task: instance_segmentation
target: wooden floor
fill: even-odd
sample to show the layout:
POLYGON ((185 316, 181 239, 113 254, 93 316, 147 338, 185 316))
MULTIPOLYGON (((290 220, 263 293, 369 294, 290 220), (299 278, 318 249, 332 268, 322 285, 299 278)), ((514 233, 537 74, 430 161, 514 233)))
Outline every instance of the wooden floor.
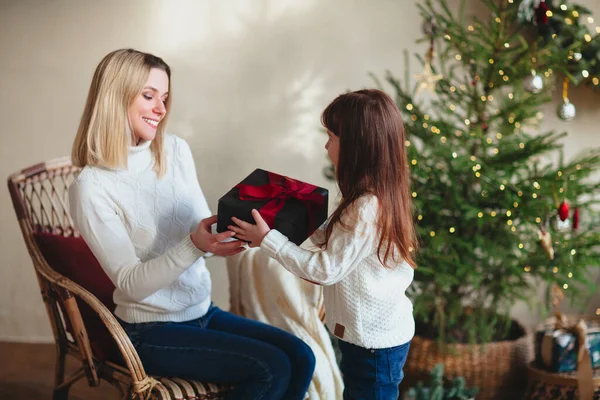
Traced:
MULTIPOLYGON (((0 399, 22 400, 45 399, 51 399, 54 376, 55 360, 55 349, 53 344, 29 344, 0 342, 0 399)), ((120 398, 119 392, 104 381, 99 387, 89 388, 85 378, 73 385, 70 393, 69 400, 108 400, 120 398)), ((73 363, 67 363, 67 371, 74 371, 73 363)))

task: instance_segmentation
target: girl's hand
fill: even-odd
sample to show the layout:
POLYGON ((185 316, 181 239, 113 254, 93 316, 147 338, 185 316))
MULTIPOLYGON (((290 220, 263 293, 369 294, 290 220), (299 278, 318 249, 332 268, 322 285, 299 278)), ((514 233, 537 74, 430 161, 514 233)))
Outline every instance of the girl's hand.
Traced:
POLYGON ((262 241, 270 229, 257 210, 253 208, 252 215, 256 223, 257 224, 251 224, 234 217, 231 218, 237 226, 232 225, 228 226, 228 229, 234 232, 236 237, 249 243, 249 247, 260 247, 262 241))

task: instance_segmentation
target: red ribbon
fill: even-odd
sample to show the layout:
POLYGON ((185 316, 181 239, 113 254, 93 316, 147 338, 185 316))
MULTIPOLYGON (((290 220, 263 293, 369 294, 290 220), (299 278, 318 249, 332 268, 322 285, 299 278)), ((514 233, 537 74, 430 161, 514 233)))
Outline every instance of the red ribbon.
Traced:
POLYGON ((271 200, 259 209, 261 215, 270 228, 274 228, 275 215, 282 209, 287 199, 294 198, 300 201, 303 205, 307 207, 309 219, 308 232, 309 237, 316 228, 316 214, 323 205, 325 200, 323 196, 314 192, 318 187, 314 185, 302 182, 283 176, 268 172, 269 184, 258 186, 254 186, 246 184, 239 184, 234 186, 240 190, 239 197, 242 200, 271 200))

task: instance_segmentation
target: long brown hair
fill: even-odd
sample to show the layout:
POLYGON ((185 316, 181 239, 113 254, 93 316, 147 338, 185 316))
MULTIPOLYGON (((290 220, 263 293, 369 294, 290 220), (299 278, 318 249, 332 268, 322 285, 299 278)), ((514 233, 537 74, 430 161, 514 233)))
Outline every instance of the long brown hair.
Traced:
POLYGON ((342 196, 340 204, 332 215, 326 230, 325 245, 329 240, 334 224, 341 223, 341 217, 345 210, 364 194, 374 194, 380 203, 376 222, 379 229, 378 258, 385 267, 390 255, 393 261, 398 261, 398 256, 416 269, 414 256, 417 246, 417 242, 412 212, 412 201, 410 191, 410 178, 405 147, 405 130, 399 109, 390 97, 380 90, 371 89, 346 93, 339 96, 323 111, 321 118, 322 125, 339 138, 339 153, 336 177, 342 196))
POLYGON ((169 95, 165 104, 166 114, 159 123, 155 137, 150 146, 155 158, 154 169, 160 179, 166 172, 166 157, 163 150, 164 134, 172 99, 170 79, 171 73, 170 67, 159 57, 132 49, 120 49, 107 54, 98 65, 93 77, 77 134, 72 147, 72 160, 75 165, 82 167, 86 165, 108 167, 127 167, 128 150, 133 144, 133 134, 128 116, 128 110, 131 104, 140 94, 152 68, 164 70, 169 79, 169 95))

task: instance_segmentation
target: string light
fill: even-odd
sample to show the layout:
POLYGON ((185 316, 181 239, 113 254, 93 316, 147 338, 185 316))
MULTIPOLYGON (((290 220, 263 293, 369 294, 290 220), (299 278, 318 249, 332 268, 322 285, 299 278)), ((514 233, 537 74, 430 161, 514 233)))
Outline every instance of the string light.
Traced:
POLYGON ((600 308, 597 308, 596 311, 596 315, 600 315, 600 308))
POLYGON ((514 98, 514 94, 512 93, 508 93, 508 95, 509 99, 513 99, 514 98))
POLYGON ((587 18, 588 23, 590 23, 590 24, 594 22, 593 16, 592 18, 591 16, 587 18))
POLYGON ((516 230, 516 229, 513 225, 511 228, 512 233, 513 232, 517 231, 516 230))
POLYGON ((512 220, 508 219, 510 220, 507 220, 507 225, 511 226, 513 224, 512 220))
POLYGON ((538 196, 537 193, 533 193, 532 196, 535 200, 538 196))
POLYGON ((473 32, 474 30, 474 29, 473 25, 469 25, 468 28, 469 31, 473 32))
POLYGON ((415 159, 414 158, 411 162, 412 165, 417 165, 417 160, 415 159))
POLYGON ((572 272, 569 272, 568 275, 569 278, 572 278, 573 275, 572 272))
POLYGON ((551 16, 552 18, 553 14, 551 10, 547 10, 546 12, 546 16, 550 18, 551 16))
POLYGON ((455 92, 456 91, 456 87, 455 86, 451 86, 450 89, 451 92, 455 92))
MULTIPOLYGON (((447 138, 443 136, 440 138, 440 142, 444 144, 445 143, 447 142, 447 138)), ((437 133, 439 133, 438 131, 437 133)))
POLYGON ((444 37, 444 39, 449 40, 451 39, 450 35, 446 34, 444 37))
POLYGON ((489 61, 488 59, 489 64, 494 64, 494 60, 490 58, 489 61))
POLYGON ((541 187, 537 181, 533 183, 533 186, 537 189, 539 190, 541 187))
POLYGON ((435 236, 435 232, 433 231, 431 231, 430 234, 431 237, 434 237, 435 236))
POLYGON ((572 254, 570 255, 575 255, 576 254, 576 250, 574 249, 572 249, 570 253, 572 254))
POLYGON ((408 147, 411 145, 410 141, 408 140, 405 141, 405 146, 408 147))
POLYGON ((417 219, 419 220, 419 221, 423 219, 423 216, 422 215, 418 215, 417 219))
POLYGON ((493 211, 489 214, 493 217, 494 217, 498 214, 494 211, 493 211))
POLYGON ((511 211, 509 210, 506 212, 506 216, 509 217, 512 215, 511 211))
POLYGON ((564 290, 568 289, 569 285, 568 287, 568 284, 565 283, 563 286, 563 289, 566 289, 564 290))
POLYGON ((503 79, 505 82, 509 80, 509 77, 505 75, 504 77, 503 75, 503 79))
POLYGON ((466 90, 466 86, 463 84, 462 84, 459 86, 460 90, 464 91, 466 90))
POLYGON ((503 184, 500 185, 500 190, 503 190, 501 191, 505 190, 505 185, 503 184))
POLYGON ((523 243, 519 243, 518 247, 520 248, 518 249, 523 249, 524 247, 523 243))
POLYGON ((412 121, 416 121, 417 120, 417 116, 413 114, 412 116, 411 114, 411 119, 412 121))
POLYGON ((491 138, 487 138, 486 141, 489 145, 490 144, 492 143, 492 139, 491 138))
POLYGON ((424 114, 423 118, 426 120, 429 120, 430 118, 431 117, 427 114, 424 114))
POLYGON ((412 197, 415 198, 417 197, 417 193, 416 192, 412 192, 412 197))
POLYGON ((558 267, 554 267, 552 271, 554 272, 552 273, 556 273, 554 274, 558 273, 558 267))
POLYGON ((409 102, 406 106, 406 109, 410 111, 411 110, 413 109, 413 105, 410 103, 409 102))
POLYGON ((449 230, 450 233, 454 233, 455 232, 455 228, 454 227, 450 227, 449 230))
POLYGON ((562 175, 562 171, 558 171, 557 173, 558 177, 561 177, 562 175))
POLYGON ((456 106, 452 104, 449 106, 450 110, 454 111, 456 107, 454 107, 456 106))
POLYGON ((592 38, 591 35, 590 35, 586 33, 584 36, 585 41, 587 42, 591 42, 592 38))
POLYGON ((520 148, 523 149, 524 149, 525 145, 522 141, 519 145, 520 148))
POLYGON ((482 218, 483 216, 483 212, 480 212, 477 214, 479 218, 482 218))
POLYGON ((427 123, 423 123, 422 127, 423 125, 423 129, 424 127, 425 129, 429 126, 428 125, 427 123))
POLYGON ((492 100, 493 102, 493 96, 492 95, 488 95, 488 96, 487 100, 491 102, 492 100))
POLYGON ((541 222, 541 218, 540 217, 536 217, 535 221, 537 222, 535 223, 540 223, 541 222))
POLYGON ((560 6, 561 10, 565 11, 567 10, 567 6, 565 4, 561 4, 560 6))
POLYGON ((507 48, 511 47, 510 46, 510 45, 507 41, 505 44, 504 42, 504 47, 507 48))
POLYGON ((457 153, 455 152, 453 152, 452 155, 453 158, 457 158, 457 153))
POLYGON ((470 120, 469 119, 465 119, 464 121, 465 125, 469 126, 470 124, 470 120))
POLYGON ((524 266, 524 271, 526 272, 530 272, 531 268, 530 266, 526 266, 525 268, 524 266))
POLYGON ((592 82, 594 85, 598 85, 600 82, 600 80, 596 77, 595 76, 592 80, 592 82))
POLYGON ((519 202, 514 202, 513 205, 516 209, 517 208, 519 204, 517 203, 519 202))
POLYGON ((495 20, 497 23, 501 23, 501 19, 498 17, 496 17, 495 20))
POLYGON ((517 193, 520 198, 523 194, 522 191, 518 191, 518 193, 517 193))
POLYGON ((475 161, 476 159, 476 157, 472 155, 470 158, 471 161, 475 161))
POLYGON ((458 53, 455 57, 456 60, 459 61, 462 59, 461 55, 459 54, 458 53))
POLYGON ((579 16, 579 12, 577 10, 573 10, 572 15, 576 18, 580 17, 579 16))
POLYGON ((499 149, 498 148, 494 148, 493 151, 493 152, 496 156, 499 152, 499 149))

